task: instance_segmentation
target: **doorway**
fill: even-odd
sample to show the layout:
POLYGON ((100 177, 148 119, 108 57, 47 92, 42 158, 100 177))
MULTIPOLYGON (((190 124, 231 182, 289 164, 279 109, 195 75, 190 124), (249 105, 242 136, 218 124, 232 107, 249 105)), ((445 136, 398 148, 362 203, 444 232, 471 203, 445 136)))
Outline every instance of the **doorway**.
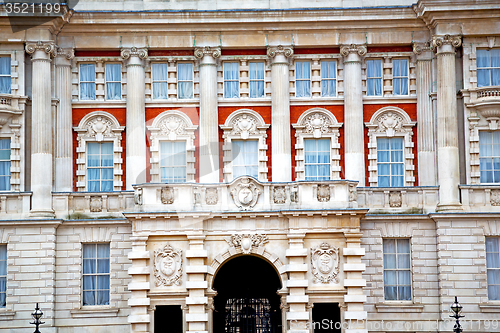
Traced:
POLYGON ((180 305, 160 305, 155 308, 154 314, 154 333, 183 333, 183 319, 182 310, 180 305))
POLYGON ((341 333, 341 317, 340 308, 338 303, 314 303, 312 311, 313 333, 341 333))

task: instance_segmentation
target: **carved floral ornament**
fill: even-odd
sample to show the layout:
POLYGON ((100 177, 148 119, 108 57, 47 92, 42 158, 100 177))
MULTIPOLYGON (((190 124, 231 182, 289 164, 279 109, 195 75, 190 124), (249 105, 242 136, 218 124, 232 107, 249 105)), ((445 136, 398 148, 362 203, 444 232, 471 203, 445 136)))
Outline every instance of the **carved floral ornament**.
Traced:
POLYGON ((269 128, 270 125, 266 124, 261 116, 256 112, 252 110, 246 109, 242 109, 234 112, 227 118, 225 124, 219 127, 224 130, 224 136, 226 139, 229 135, 234 138, 241 139, 245 140, 252 136, 258 136, 265 135, 265 131, 269 128))
POLYGON ((157 287, 162 285, 165 286, 180 285, 183 271, 182 265, 183 261, 182 256, 182 250, 173 248, 171 245, 167 244, 162 248, 154 250, 154 275, 156 279, 155 284, 157 287))
POLYGON ((106 138, 119 138, 120 134, 124 129, 124 127, 119 125, 118 121, 112 115, 105 112, 99 111, 95 111, 85 116, 81 121, 79 125, 75 130, 79 133, 79 137, 92 138, 98 141, 102 141, 106 138))
POLYGON ((188 137, 194 141, 194 132, 197 128, 197 126, 193 125, 191 121, 188 116, 181 112, 172 110, 170 110, 162 113, 155 118, 151 126, 148 127, 152 134, 152 139, 155 137, 162 137, 172 141, 177 140, 181 137, 188 137))
POLYGON ((392 137, 396 134, 403 134, 408 133, 411 135, 412 131, 412 127, 415 126, 416 122, 411 121, 409 117, 403 110, 399 110, 390 108, 382 108, 373 115, 371 122, 366 124, 370 132, 374 132, 384 134, 388 137, 392 137))
POLYGON ((255 206, 262 191, 262 186, 250 177, 239 177, 230 187, 230 193, 236 206, 243 210, 249 210, 255 206))
POLYGON ((252 250, 252 249, 260 247, 265 245, 268 241, 268 237, 264 234, 234 234, 229 237, 226 237, 225 239, 231 247, 238 248, 245 254, 249 254, 252 250))
POLYGON ((313 279, 313 283, 320 283, 327 284, 332 282, 339 283, 339 250, 338 248, 327 243, 323 241, 323 243, 316 247, 311 249, 311 260, 313 279))
POLYGON ((299 118, 297 123, 291 125, 296 129, 298 134, 316 138, 320 138, 324 136, 338 136, 338 130, 342 125, 342 123, 338 123, 336 119, 331 112, 325 109, 319 108, 315 108, 307 111, 302 114, 299 118))

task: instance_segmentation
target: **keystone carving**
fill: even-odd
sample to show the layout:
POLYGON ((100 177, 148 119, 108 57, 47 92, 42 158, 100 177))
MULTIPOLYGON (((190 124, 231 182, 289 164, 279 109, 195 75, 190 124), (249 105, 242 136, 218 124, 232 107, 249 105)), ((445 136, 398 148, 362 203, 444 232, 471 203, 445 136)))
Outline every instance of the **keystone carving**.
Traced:
POLYGON ((332 282, 337 283, 339 282, 339 249, 325 242, 315 248, 311 248, 311 260, 313 279, 313 283, 322 283, 327 284, 332 282))
POLYGON ((235 248, 240 248, 244 254, 249 254, 253 248, 257 248, 265 245, 268 241, 267 235, 263 234, 234 234, 229 237, 225 238, 229 245, 235 248))
POLYGON ((182 256, 182 249, 174 249, 171 245, 167 244, 161 249, 156 249, 154 252, 154 275, 156 279, 155 284, 157 287, 162 285, 165 286, 180 285, 183 270, 182 265, 183 261, 182 256))

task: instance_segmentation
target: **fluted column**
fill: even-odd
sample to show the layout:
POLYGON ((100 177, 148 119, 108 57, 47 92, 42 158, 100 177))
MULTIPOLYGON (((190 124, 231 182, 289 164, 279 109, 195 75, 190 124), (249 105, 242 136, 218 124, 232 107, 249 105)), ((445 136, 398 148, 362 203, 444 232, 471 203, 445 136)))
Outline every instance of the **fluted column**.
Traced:
POLYGON ((43 42, 39 41, 26 44, 26 52, 31 55, 32 61, 32 113, 31 156, 31 188, 32 194, 31 215, 43 217, 53 216, 52 201, 53 169, 52 143, 53 137, 53 128, 51 106, 51 70, 50 65, 51 61, 51 57, 55 56, 56 48, 54 42, 43 42))
POLYGON ((454 210, 461 209, 459 198, 459 157, 458 138, 457 95, 455 65, 455 48, 461 46, 461 40, 460 36, 446 36, 433 36, 432 46, 436 50, 437 60, 437 134, 439 199, 438 210, 454 210))
POLYGON ((413 50, 416 55, 417 61, 417 117, 418 125, 417 136, 418 158, 418 165, 419 175, 419 186, 435 186, 437 178, 436 165, 436 157, 434 119, 432 104, 429 94, 432 88, 432 53, 430 47, 430 43, 413 43, 413 50))
POLYGON ((291 147, 289 139, 291 134, 290 115, 289 86, 289 67, 288 58, 293 55, 293 49, 290 47, 277 46, 279 47, 268 47, 267 54, 271 59, 272 119, 271 118, 272 132, 272 181, 277 182, 286 182, 292 180, 291 153, 291 147))
POLYGON ((364 141, 363 114, 362 80, 361 75, 361 57, 365 55, 368 49, 363 45, 352 45, 341 47, 340 53, 344 58, 344 100, 345 152, 345 179, 359 181, 358 186, 365 186, 365 164, 364 141))
POLYGON ((146 183, 146 148, 145 125, 145 80, 144 61, 148 55, 147 49, 138 49, 134 47, 130 49, 123 49, 120 54, 125 61, 127 72, 127 81, 126 128, 126 189, 131 190, 133 184, 146 183))
POLYGON ((221 53, 220 48, 215 48, 205 47, 195 49, 194 54, 196 58, 200 59, 199 67, 200 77, 200 114, 199 137, 199 145, 200 149, 199 158, 199 178, 201 183, 218 183, 220 179, 219 172, 219 138, 218 115, 217 92, 217 68, 216 59, 220 57, 221 53))
POLYGON ((57 50, 56 65, 56 96, 59 100, 59 104, 56 115, 55 166, 55 191, 68 192, 72 191, 73 170, 72 147, 72 115, 71 92, 71 86, 72 82, 71 75, 71 61, 74 57, 74 49, 59 49, 57 50))

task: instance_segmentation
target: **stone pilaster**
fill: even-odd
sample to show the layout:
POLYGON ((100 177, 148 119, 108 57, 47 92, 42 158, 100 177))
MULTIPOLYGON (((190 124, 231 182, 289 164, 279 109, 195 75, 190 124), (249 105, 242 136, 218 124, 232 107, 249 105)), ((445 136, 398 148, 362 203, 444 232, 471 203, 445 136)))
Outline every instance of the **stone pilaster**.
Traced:
POLYGON ((437 61, 437 129, 438 174, 439 198, 438 210, 454 210, 461 209, 458 186, 460 181, 459 168, 458 129, 457 104, 457 95, 455 65, 455 48, 461 46, 461 36, 433 36, 432 47, 436 51, 437 61))
POLYGON ((364 141, 363 116, 363 102, 362 89, 361 66, 361 59, 367 52, 366 46, 362 45, 351 45, 347 46, 342 46, 340 51, 344 59, 344 100, 345 152, 345 179, 359 181, 358 186, 365 186, 365 164, 364 141))
POLYGON ((70 192, 73 188, 73 166, 72 133, 72 118, 71 87, 72 82, 71 73, 71 62, 74 57, 74 49, 63 49, 59 48, 57 51, 57 56, 55 60, 56 64, 56 96, 59 100, 59 104, 56 115, 55 166, 55 190, 59 192, 70 192))
POLYGON ((32 61, 32 114, 31 157, 31 189, 32 193, 31 215, 43 217, 53 216, 52 201, 53 169, 52 143, 53 141, 53 128, 51 104, 51 58, 55 56, 56 52, 56 47, 54 43, 49 41, 46 42, 38 41, 26 43, 26 52, 31 55, 32 61))
POLYGON ((268 47, 267 54, 271 59, 272 118, 271 122, 272 128, 272 180, 275 182, 284 182, 291 181, 292 177, 291 158, 291 145, 289 139, 291 134, 290 113, 289 88, 289 65, 288 58, 293 55, 293 48, 280 46, 276 47, 268 47))
POLYGON ((132 261, 132 265, 127 272, 132 276, 132 280, 127 287, 131 294, 127 304, 131 307, 131 312, 128 318, 128 321, 131 325, 131 333, 144 333, 149 332, 150 315, 148 312, 148 308, 150 304, 150 300, 147 294, 150 289, 150 284, 149 280, 150 270, 148 263, 151 254, 147 250, 147 244, 148 236, 131 236, 132 247, 132 251, 128 253, 128 258, 132 261))
POLYGON ((417 120, 419 124, 417 134, 418 160, 418 170, 424 171, 419 174, 419 186, 435 186, 437 178, 436 165, 436 150, 435 145, 434 118, 431 98, 429 94, 432 88, 432 52, 430 47, 430 43, 415 43, 413 45, 413 50, 416 55, 417 63, 417 120))
POLYGON ((127 70, 127 93, 126 116, 127 121, 126 128, 126 189, 131 190, 133 184, 146 183, 146 146, 145 123, 145 79, 144 60, 148 57, 148 53, 147 49, 138 49, 133 47, 130 49, 122 49, 121 55, 125 62, 127 70))
POLYGON ((221 53, 220 48, 203 47, 195 49, 194 53, 195 57, 199 59, 200 85, 200 114, 199 137, 200 156, 199 157, 199 178, 201 183, 218 183, 220 179, 219 170, 219 138, 218 115, 217 92, 217 66, 216 59, 220 57, 221 53))

